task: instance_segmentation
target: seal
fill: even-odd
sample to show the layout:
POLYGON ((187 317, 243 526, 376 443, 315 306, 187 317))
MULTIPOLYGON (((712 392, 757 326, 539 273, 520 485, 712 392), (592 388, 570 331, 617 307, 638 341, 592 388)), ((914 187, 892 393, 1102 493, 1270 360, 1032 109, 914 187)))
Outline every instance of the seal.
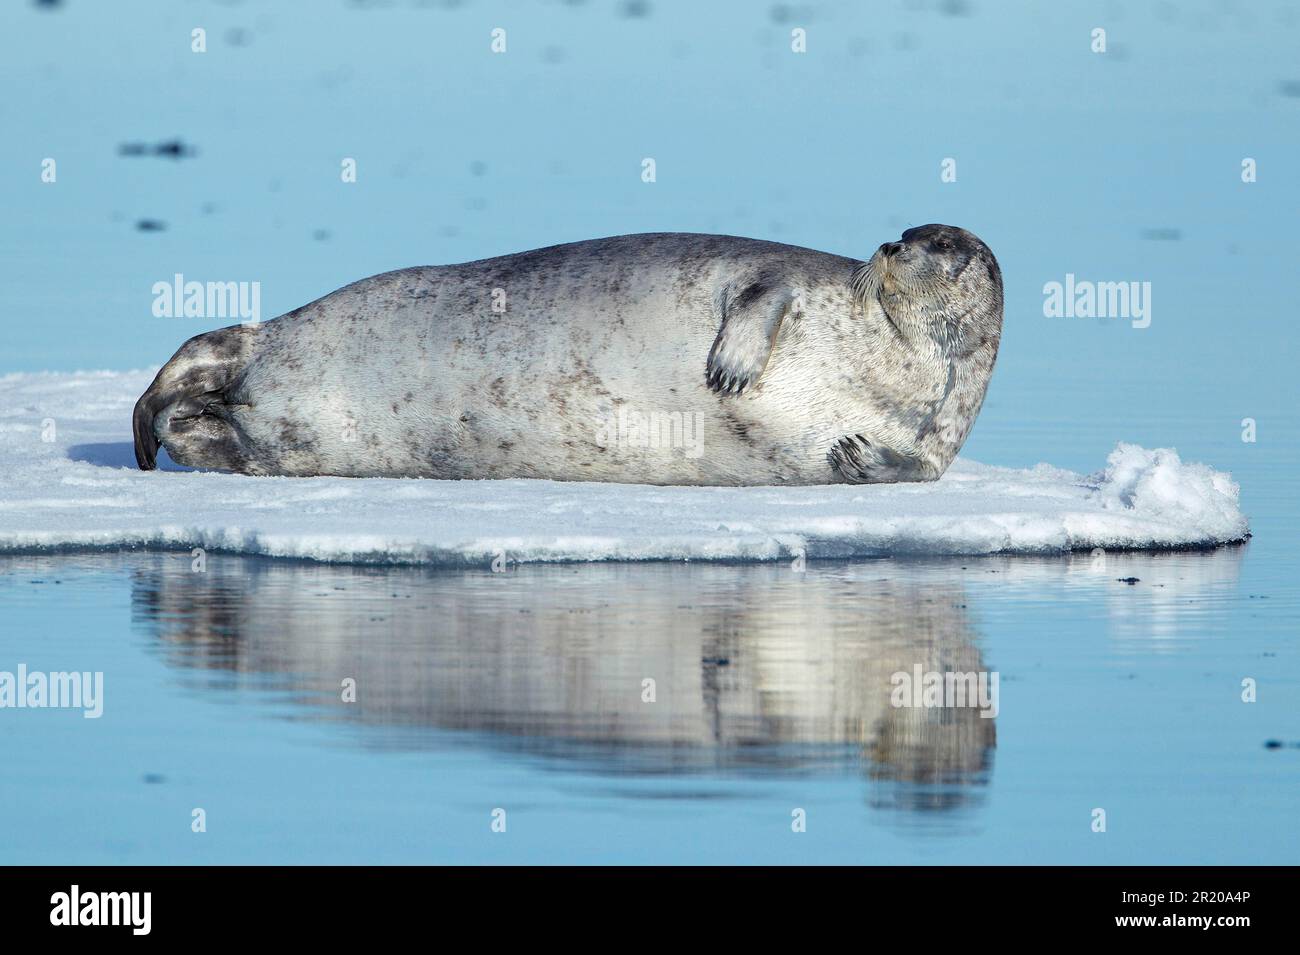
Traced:
POLYGON ((572 243, 456 265, 410 268, 366 278, 266 323, 227 327, 191 338, 166 364, 136 404, 133 423, 137 463, 154 469, 160 443, 177 464, 257 475, 541 479, 687 485, 765 485, 925 481, 939 478, 963 444, 983 401, 1000 340, 1003 297, 1000 269, 989 247, 963 228, 934 224, 909 229, 864 261, 788 245, 731 236, 672 233, 630 235, 572 243))

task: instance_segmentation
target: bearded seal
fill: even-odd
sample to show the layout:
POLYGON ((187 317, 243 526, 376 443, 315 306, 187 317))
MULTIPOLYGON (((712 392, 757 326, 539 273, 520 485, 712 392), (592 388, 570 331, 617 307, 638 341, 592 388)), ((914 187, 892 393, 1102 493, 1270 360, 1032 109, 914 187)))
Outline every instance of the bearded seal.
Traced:
POLYGON ((541 479, 684 485, 762 485, 930 481, 942 475, 969 433, 984 397, 1000 341, 1003 295, 1000 269, 989 247, 964 228, 933 224, 909 229, 863 261, 799 247, 739 237, 676 233, 640 234, 584 241, 455 265, 403 269, 366 278, 268 322, 220 329, 191 338, 170 359, 135 406, 133 424, 137 463, 154 469, 160 443, 177 464, 257 475, 541 479))

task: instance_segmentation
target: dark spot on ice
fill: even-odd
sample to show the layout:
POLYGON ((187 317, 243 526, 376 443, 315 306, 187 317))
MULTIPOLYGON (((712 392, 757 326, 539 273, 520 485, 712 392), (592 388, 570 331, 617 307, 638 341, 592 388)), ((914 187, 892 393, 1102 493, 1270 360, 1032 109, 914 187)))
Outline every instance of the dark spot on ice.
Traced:
POLYGON ((1127 584, 1131 586, 1134 585, 1140 581, 1140 578, 1134 577, 1128 577, 1124 578, 1117 578, 1117 581, 1123 583, 1127 584))

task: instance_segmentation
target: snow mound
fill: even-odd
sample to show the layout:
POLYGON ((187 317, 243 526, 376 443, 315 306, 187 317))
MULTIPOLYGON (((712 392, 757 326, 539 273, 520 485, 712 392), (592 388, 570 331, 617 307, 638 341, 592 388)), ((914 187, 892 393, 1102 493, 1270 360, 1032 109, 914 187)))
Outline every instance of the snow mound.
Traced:
POLYGON ((735 488, 700 488, 533 481, 461 481, 256 478, 176 470, 135 471, 130 432, 130 410, 153 376, 150 371, 17 374, 0 377, 0 552, 136 547, 195 548, 342 562, 487 566, 492 562, 623 560, 744 560, 897 555, 1039 554, 1075 550, 1209 547, 1246 538, 1249 527, 1238 506, 1238 487, 1229 476, 1203 465, 1183 463, 1175 451, 1118 444, 1100 473, 1087 477, 1045 465, 1021 471, 958 460, 938 483, 911 485, 735 488))

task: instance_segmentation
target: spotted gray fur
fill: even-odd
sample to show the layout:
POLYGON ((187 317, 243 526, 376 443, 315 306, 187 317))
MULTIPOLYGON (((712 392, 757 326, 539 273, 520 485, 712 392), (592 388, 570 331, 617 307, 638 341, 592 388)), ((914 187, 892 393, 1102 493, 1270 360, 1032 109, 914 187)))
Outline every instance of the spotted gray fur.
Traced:
POLYGON ((966 230, 931 224, 908 231, 864 261, 787 245, 737 237, 672 233, 622 236, 563 245, 457 265, 405 269, 366 278, 260 326, 220 329, 186 341, 137 403, 134 419, 137 460, 145 470, 154 467, 159 444, 181 464, 253 474, 471 478, 537 478, 701 485, 754 485, 933 480, 941 475, 964 442, 984 397, 1001 336, 1001 271, 986 245, 966 230), (647 447, 608 436, 619 415, 688 415, 700 428, 702 453, 692 457, 681 446, 647 447), (505 292, 505 312, 494 310, 494 289, 505 292))

